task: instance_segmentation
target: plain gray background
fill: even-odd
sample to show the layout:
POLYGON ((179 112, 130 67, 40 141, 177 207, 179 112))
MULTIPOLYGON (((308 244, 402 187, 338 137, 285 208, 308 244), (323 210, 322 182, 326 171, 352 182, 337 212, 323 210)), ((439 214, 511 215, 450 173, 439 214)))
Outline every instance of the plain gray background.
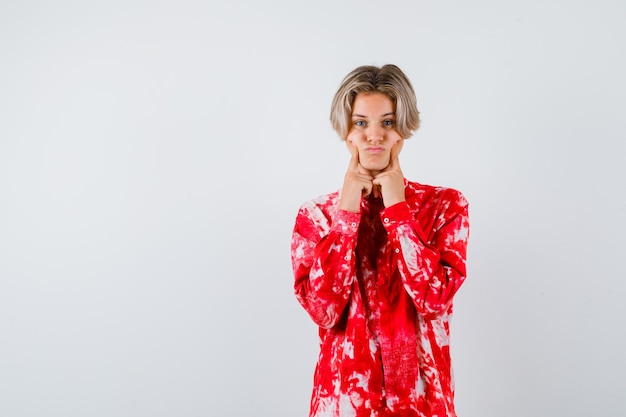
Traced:
POLYGON ((302 202, 340 187, 349 155, 327 122, 330 101, 343 76, 357 65, 395 63, 413 80, 424 125, 406 144, 400 159, 406 178, 460 189, 472 204, 468 279, 457 295, 452 337, 459 417, 624 416, 625 360, 626 151, 625 4, 621 1, 275 1, 125 1, 0 1, 0 417, 306 416, 317 349, 316 328, 293 297, 289 245, 295 213, 302 202))

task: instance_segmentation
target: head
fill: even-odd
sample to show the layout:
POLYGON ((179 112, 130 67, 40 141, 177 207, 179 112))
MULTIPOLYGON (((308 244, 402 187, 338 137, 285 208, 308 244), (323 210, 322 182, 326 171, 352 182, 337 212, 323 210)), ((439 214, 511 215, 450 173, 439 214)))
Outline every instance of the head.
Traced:
POLYGON ((345 141, 349 148, 353 146, 358 152, 360 166, 374 175, 386 169, 389 164, 394 146, 400 151, 404 140, 410 137, 419 126, 419 118, 414 91, 409 80, 396 65, 386 65, 382 67, 366 66, 358 67, 345 77, 333 100, 331 111, 331 123, 341 139, 345 141))
POLYGON ((343 80, 332 101, 330 118, 332 126, 342 140, 346 139, 352 127, 352 117, 354 102, 358 94, 382 93, 390 99, 394 107, 395 117, 395 129, 403 139, 408 139, 419 127, 420 123, 419 112, 417 108, 415 94, 411 83, 404 73, 396 65, 388 64, 381 67, 371 66, 360 66, 349 73, 343 80))

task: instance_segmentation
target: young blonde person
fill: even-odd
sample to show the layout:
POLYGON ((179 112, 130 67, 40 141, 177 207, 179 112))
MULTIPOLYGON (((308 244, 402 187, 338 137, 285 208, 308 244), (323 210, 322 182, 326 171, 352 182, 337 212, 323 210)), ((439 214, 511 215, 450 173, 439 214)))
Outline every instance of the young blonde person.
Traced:
POLYGON ((468 203, 460 192, 450 188, 420 184, 404 178, 399 158, 405 141, 418 129, 420 122, 414 90, 407 76, 395 65, 360 66, 349 73, 342 82, 332 102, 330 119, 333 127, 350 152, 350 158, 341 190, 309 200, 301 206, 296 216, 291 246, 296 298, 319 327, 320 347, 310 407, 310 417, 385 417, 390 416, 455 417, 449 322, 452 312, 454 295, 466 278, 466 251, 469 232, 468 203))

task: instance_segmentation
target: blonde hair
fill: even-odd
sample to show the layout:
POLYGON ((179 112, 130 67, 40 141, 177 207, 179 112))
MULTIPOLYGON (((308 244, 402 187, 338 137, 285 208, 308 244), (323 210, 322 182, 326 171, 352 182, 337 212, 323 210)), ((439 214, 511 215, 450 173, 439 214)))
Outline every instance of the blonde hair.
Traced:
POLYGON ((357 95, 361 93, 382 93, 390 98, 395 108, 396 118, 396 129, 402 138, 407 139, 419 128, 420 122, 419 112, 417 108, 415 93, 410 81, 400 68, 392 64, 388 64, 380 67, 366 65, 358 67, 350 72, 343 80, 332 101, 330 116, 330 120, 333 128, 343 141, 347 138, 351 126, 352 106, 357 95))

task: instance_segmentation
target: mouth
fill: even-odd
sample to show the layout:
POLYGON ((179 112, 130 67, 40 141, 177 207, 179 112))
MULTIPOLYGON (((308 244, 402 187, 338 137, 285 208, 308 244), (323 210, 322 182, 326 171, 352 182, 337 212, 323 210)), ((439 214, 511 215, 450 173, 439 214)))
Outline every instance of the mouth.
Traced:
POLYGON ((369 146, 371 147, 367 147, 366 150, 368 153, 377 154, 381 153, 384 151, 384 147, 378 146, 369 146))

